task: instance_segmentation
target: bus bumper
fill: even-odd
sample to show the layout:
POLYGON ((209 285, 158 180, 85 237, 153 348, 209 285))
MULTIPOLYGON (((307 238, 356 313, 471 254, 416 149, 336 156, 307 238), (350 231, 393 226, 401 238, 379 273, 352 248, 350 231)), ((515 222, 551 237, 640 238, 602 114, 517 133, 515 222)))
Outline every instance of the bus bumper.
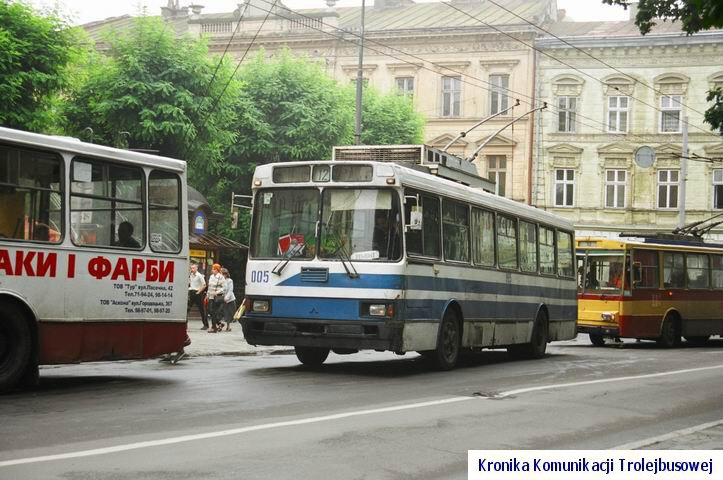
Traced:
POLYGON ((285 318, 268 318, 246 317, 241 320, 245 340, 251 345, 280 345, 359 350, 365 349, 384 350, 401 352, 403 343, 403 324, 399 322, 367 322, 363 321, 353 322, 348 321, 320 320, 285 318))
POLYGON ((577 332, 580 333, 593 334, 606 336, 613 337, 619 337, 619 327, 601 326, 577 325, 577 332))

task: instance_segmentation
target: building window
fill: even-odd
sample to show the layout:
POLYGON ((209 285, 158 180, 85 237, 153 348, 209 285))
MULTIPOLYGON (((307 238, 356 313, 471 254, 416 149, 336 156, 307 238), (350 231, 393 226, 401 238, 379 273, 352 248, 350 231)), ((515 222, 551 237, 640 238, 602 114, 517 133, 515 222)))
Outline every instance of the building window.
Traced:
POLYGON ((608 98, 608 132, 615 133, 627 133, 628 129, 629 96, 612 96, 608 98))
POLYGON ((627 181, 627 172, 624 170, 606 170, 606 183, 605 204, 606 208, 625 208, 626 185, 627 181))
POLYGON ((507 94, 509 86, 509 75, 497 74, 489 75, 489 82, 491 87, 490 92, 490 115, 495 114, 505 110, 508 108, 508 96, 507 94))
POLYGON ((574 206, 575 174, 574 169, 555 169, 555 206, 562 207, 570 207, 574 206))
POLYGON ((713 202, 713 209, 723 209, 723 169, 714 169, 713 172, 713 189, 714 193, 713 202))
POLYGON ((571 133, 575 133, 575 127, 577 104, 577 98, 569 96, 560 96, 558 99, 558 132, 571 133))
POLYGON ((444 76, 442 79, 442 116, 447 117, 460 115, 461 107, 461 76, 444 76))
POLYGON ((395 80, 397 89, 399 93, 408 97, 412 98, 414 94, 414 77, 397 77, 395 80))
POLYGON ((488 177, 495 182, 495 193, 500 196, 505 196, 506 174, 506 156, 502 155, 495 155, 493 156, 487 156, 488 164, 488 177))
POLYGON ((660 170, 658 173, 658 208, 665 209, 673 209, 678 208, 679 170, 660 170))
POLYGON ((682 95, 663 95, 661 99, 660 126, 660 133, 680 133, 681 129, 681 111, 682 95))

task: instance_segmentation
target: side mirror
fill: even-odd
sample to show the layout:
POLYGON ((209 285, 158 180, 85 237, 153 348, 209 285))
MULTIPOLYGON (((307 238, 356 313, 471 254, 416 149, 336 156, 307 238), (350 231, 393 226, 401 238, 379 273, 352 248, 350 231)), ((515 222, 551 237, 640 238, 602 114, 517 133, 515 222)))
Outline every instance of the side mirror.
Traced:
POLYGON ((404 198, 405 205, 407 204, 411 204, 409 217, 408 220, 407 225, 405 225, 405 231, 421 231, 422 227, 423 219, 422 210, 420 203, 419 195, 406 195, 404 198))
POLYGON ((634 284, 637 284, 642 282, 642 266, 641 262, 634 262, 633 265, 633 280, 634 284))
POLYGON ((406 226, 407 231, 421 231, 423 223, 423 217, 421 209, 415 208, 414 207, 410 213, 408 224, 406 226))

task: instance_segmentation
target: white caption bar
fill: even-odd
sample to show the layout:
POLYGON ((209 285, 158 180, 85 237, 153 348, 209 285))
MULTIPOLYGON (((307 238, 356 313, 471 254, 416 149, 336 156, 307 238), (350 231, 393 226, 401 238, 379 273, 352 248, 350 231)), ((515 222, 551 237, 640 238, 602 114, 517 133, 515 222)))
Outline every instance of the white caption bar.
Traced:
POLYGON ((723 479, 723 451, 713 450, 620 450, 616 451, 604 450, 468 450, 468 480, 654 480, 684 480, 723 479))

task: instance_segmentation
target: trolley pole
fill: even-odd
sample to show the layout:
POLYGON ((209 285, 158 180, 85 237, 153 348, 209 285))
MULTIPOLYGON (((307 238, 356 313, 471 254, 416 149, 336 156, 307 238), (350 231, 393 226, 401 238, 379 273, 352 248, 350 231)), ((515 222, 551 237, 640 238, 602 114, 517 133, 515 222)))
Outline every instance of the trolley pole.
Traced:
POLYGON ((362 105, 363 83, 363 56, 364 46, 365 24, 365 0, 362 0, 361 13, 361 31, 359 47, 357 76, 356 87, 356 105, 355 128, 355 145, 361 145, 362 125, 362 105))
POLYGON ((678 228, 683 228, 686 223, 686 182, 687 174, 688 152, 688 119, 687 115, 683 115, 682 120, 682 150, 680 166, 679 191, 679 215, 678 228))

